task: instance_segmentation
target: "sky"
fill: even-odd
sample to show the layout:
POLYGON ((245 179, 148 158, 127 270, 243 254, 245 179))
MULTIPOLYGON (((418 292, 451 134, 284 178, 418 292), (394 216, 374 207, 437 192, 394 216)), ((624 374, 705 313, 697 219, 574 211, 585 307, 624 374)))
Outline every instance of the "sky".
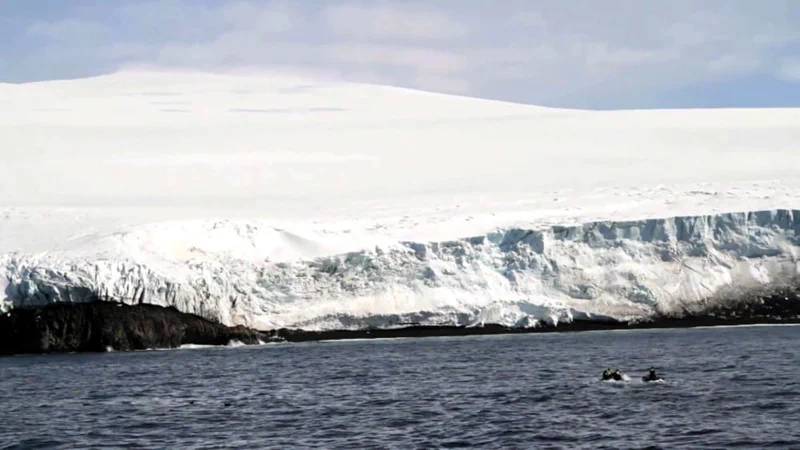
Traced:
POLYGON ((702 107, 775 107, 800 105, 800 3, 796 0, 672 0, 668 2, 621 0, 440 0, 436 1, 280 0, 0 0, 0 82, 23 82, 91 76, 120 70, 147 68, 214 71, 289 72, 315 77, 400 86, 433 91, 547 106, 602 109, 702 107))

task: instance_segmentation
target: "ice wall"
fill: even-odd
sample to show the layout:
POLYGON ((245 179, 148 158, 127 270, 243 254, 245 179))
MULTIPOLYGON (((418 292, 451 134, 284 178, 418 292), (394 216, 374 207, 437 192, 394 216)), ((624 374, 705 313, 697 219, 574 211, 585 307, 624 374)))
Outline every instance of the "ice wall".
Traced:
MULTIPOLYGON (((539 321, 568 321, 577 317, 594 319, 644 317, 657 312, 673 312, 709 299, 731 298, 756 287, 793 280, 800 272, 800 210, 772 210, 622 222, 596 222, 576 226, 535 229, 500 229, 483 235, 440 242, 400 242, 337 255, 277 263, 255 257, 252 252, 209 251, 167 258, 143 257, 141 251, 78 253, 0 254, 0 294, 2 309, 55 302, 82 302, 97 296, 132 303, 154 303, 218 319, 227 325, 244 324, 265 330, 283 327, 318 329, 404 326, 408 324, 464 324, 499 323, 514 326, 533 326, 539 321)), ((229 234, 253 232, 251 228, 223 223, 214 225, 229 234)), ((151 232, 168 234, 174 223, 150 226, 151 232)), ((98 246, 112 246, 115 236, 108 236, 98 246)))

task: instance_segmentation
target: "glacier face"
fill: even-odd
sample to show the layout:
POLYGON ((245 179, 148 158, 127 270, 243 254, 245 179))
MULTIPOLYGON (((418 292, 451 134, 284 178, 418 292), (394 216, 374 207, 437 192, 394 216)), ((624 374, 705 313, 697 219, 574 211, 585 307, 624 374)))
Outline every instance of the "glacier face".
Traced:
MULTIPOLYGON (((96 239, 103 252, 8 253, 0 256, 0 289, 3 310, 24 305, 85 301, 96 295, 129 303, 152 303, 215 318, 228 325, 242 324, 265 330, 288 327, 310 330, 401 326, 409 324, 475 325, 489 323, 528 327, 542 321, 551 323, 579 318, 643 318, 655 313, 680 311, 709 299, 733 296, 757 287, 795 279, 800 273, 800 210, 773 210, 619 222, 603 221, 571 226, 550 226, 532 229, 504 228, 473 237, 448 241, 384 243, 358 251, 319 257, 301 256, 287 261, 272 261, 255 251, 229 244, 237 235, 247 242, 287 234, 262 225, 219 221, 198 224, 197 245, 169 254, 169 239, 157 240, 152 236, 176 236, 169 228, 183 225, 179 223, 154 224, 136 232, 108 235, 96 239), (142 243, 142 233, 151 238, 152 250, 142 243), (221 236, 228 236, 227 244, 214 248, 221 236)), ((294 244, 304 244, 301 237, 288 234, 294 244)))

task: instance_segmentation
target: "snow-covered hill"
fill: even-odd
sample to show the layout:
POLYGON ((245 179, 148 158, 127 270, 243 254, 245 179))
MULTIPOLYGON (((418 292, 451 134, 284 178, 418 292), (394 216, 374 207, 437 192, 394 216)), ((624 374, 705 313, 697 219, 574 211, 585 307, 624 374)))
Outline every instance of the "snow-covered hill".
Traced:
POLYGON ((139 72, 76 80, 0 86, 0 154, 4 163, 0 184, 0 290, 1 308, 55 301, 82 301, 94 293, 129 302, 150 302, 261 328, 288 326, 316 329, 432 323, 500 323, 523 326, 584 315, 618 317, 643 316, 797 276, 800 176, 800 110, 692 110, 599 112, 550 109, 375 86, 309 81, 287 77, 139 72))

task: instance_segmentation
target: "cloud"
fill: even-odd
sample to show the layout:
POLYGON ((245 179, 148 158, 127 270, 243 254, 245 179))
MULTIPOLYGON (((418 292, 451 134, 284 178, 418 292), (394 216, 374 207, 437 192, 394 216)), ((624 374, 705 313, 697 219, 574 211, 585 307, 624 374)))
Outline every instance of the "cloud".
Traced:
POLYGON ((12 45, 0 45, 0 75, 25 79, 30 73, 54 77, 65 74, 106 72, 118 67, 160 66, 222 71, 240 70, 293 72, 357 82, 371 82, 529 103, 574 107, 615 107, 643 104, 686 86, 725 82, 739 78, 798 81, 795 58, 800 48, 800 9, 793 0, 775 0, 763 5, 725 0, 649 2, 575 0, 569 3, 544 0, 513 0, 491 3, 475 0, 440 0, 436 2, 331 0, 324 3, 265 0, 212 1, 178 0, 145 0, 134 2, 97 2, 92 8, 64 2, 61 15, 46 17, 34 6, 27 21, 21 20, 26 39, 15 39, 12 45))
POLYGON ((467 33, 467 28, 464 24, 452 19, 440 11, 427 7, 405 4, 400 7, 387 4, 373 4, 363 5, 343 4, 326 8, 323 13, 324 20, 334 35, 363 38, 414 40, 449 40, 464 37, 467 33))
POLYGON ((468 63, 465 57, 453 52, 425 47, 381 45, 360 43, 348 43, 344 44, 337 44, 324 47, 324 53, 330 56, 333 60, 364 65, 381 65, 420 70, 448 72, 461 71, 467 68, 468 63))
POLYGON ((293 30, 301 18, 295 15, 289 5, 279 2, 249 1, 243 0, 208 3, 186 0, 144 0, 124 3, 113 11, 115 19, 126 25, 124 29, 146 31, 154 44, 176 41, 186 43, 197 43, 213 39, 223 34, 238 31, 263 34, 283 33, 293 30))
POLYGON ((606 43, 602 42, 578 42, 572 46, 572 52, 585 62, 585 65, 590 68, 601 66, 611 67, 615 69, 620 69, 648 64, 661 63, 673 61, 679 58, 679 51, 675 49, 665 48, 647 49, 639 48, 613 47, 606 43))
POLYGON ((729 54, 724 54, 707 62, 707 68, 713 73, 719 73, 731 75, 745 74, 758 71, 763 65, 762 58, 757 55, 752 55, 744 53, 737 54, 733 53, 729 54))
POLYGON ((53 40, 104 39, 110 32, 110 27, 104 24, 91 21, 76 19, 65 19, 63 20, 35 22, 26 30, 29 36, 38 37, 42 37, 53 40))
POLYGON ((233 27, 238 27, 245 26, 250 29, 268 33, 281 33, 293 29, 294 23, 290 13, 287 8, 279 6, 267 7, 263 7, 253 3, 241 1, 226 4, 221 8, 220 15, 222 20, 227 22, 233 27))
POLYGON ((791 60, 783 62, 780 66, 776 74, 780 80, 795 82, 800 82, 800 59, 795 60, 791 60))
POLYGON ((520 25, 526 27, 537 28, 545 26, 546 22, 542 14, 536 11, 524 11, 513 15, 512 22, 515 24, 520 25))

